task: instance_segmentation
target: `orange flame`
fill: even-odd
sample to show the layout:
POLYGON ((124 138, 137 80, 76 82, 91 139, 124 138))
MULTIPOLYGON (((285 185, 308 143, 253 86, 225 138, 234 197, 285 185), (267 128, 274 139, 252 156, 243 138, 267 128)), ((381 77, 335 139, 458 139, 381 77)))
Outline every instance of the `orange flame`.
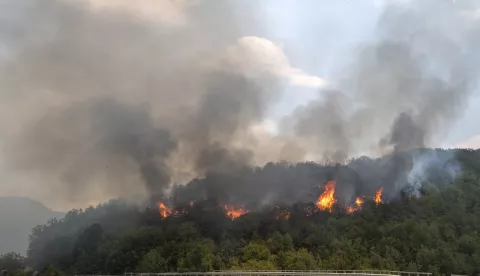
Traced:
POLYGON ((355 201, 354 206, 347 206, 347 213, 351 213, 360 209, 361 209, 362 206, 364 202, 364 199, 361 197, 357 197, 355 201))
POLYGON ((360 207, 363 205, 364 201, 365 200, 361 197, 357 197, 356 201, 355 202, 356 205, 360 207))
POLYGON ((227 216, 232 219, 235 219, 243 215, 248 213, 248 210, 241 208, 237 208, 231 205, 224 205, 224 208, 227 216))
POLYGON ((275 219, 278 220, 289 220, 289 219, 291 216, 291 212, 287 210, 284 210, 279 213, 280 214, 275 215, 275 219))
POLYGON ((158 204, 158 209, 163 219, 164 218, 165 218, 171 215, 172 215, 173 212, 171 208, 167 207, 163 202, 159 201, 158 204))
POLYGON ((382 186, 379 190, 378 189, 374 198, 375 203, 378 205, 378 204, 383 202, 381 198, 382 196, 383 188, 382 186))
POLYGON ((336 201, 334 196, 335 192, 335 189, 336 181, 331 180, 324 187, 325 191, 321 194, 316 203, 317 207, 321 210, 327 210, 331 212, 333 211, 332 209, 334 204, 336 201))

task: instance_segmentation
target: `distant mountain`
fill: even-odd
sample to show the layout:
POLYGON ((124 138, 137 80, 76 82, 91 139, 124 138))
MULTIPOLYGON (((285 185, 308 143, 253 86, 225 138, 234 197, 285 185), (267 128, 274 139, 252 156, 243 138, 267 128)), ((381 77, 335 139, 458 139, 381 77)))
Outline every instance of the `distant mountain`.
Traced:
POLYGON ((53 217, 60 219, 65 215, 59 212, 54 212, 41 203, 28 198, 14 197, 0 197, 0 255, 9 252, 16 252, 25 255, 28 247, 28 239, 32 228, 39 224, 43 224, 53 217))

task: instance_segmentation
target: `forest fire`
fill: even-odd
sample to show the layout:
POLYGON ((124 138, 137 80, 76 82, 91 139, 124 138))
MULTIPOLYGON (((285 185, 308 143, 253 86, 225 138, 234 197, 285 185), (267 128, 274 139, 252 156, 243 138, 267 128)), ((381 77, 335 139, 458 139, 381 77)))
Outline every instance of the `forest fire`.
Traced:
POLYGON ((288 211, 283 211, 278 217, 277 215, 277 219, 286 220, 287 220, 291 217, 291 213, 288 211))
POLYGON ((320 196, 317 201, 316 204, 319 209, 323 211, 326 210, 332 212, 332 210, 333 206, 336 201, 335 196, 334 198, 335 193, 335 189, 336 181, 332 180, 333 181, 326 182, 328 183, 324 186, 325 190, 320 196))
POLYGON ((231 205, 224 205, 224 208, 227 216, 232 219, 235 219, 243 215, 248 213, 249 211, 245 209, 241 208, 237 208, 231 205))
MULTIPOLYGON (((324 191, 318 198, 316 205, 319 210, 324 211, 329 211, 331 214, 333 211, 333 206, 337 201, 335 197, 335 191, 336 181, 332 180, 327 182, 327 183, 324 187, 324 191)), ((345 207, 346 213, 352 213, 361 209, 365 201, 365 196, 361 196, 356 198, 353 204, 345 207)), ((376 191, 376 193, 373 199, 376 204, 383 203, 382 199, 383 187, 376 191)), ((312 210, 307 210, 307 216, 312 215, 312 210)))
POLYGON ((379 190, 378 189, 374 198, 375 203, 378 205, 378 204, 383 202, 382 200, 382 196, 383 188, 382 186, 379 190))
POLYGON ((272 209, 276 212, 275 213, 274 218, 277 220, 288 220, 291 216, 291 212, 288 210, 287 209, 281 210, 279 206, 275 205, 274 205, 272 209))
MULTIPOLYGON (((335 194, 335 188, 337 183, 334 179, 325 184, 323 193, 318 198, 314 205, 305 208, 305 213, 307 217, 319 211, 326 211, 333 213, 334 206, 337 201, 335 194)), ((233 220, 234 220, 250 212, 250 211, 242 207, 237 207, 231 204, 225 204, 221 205, 225 212, 225 216, 233 220)), ((189 212, 185 208, 176 210, 159 201, 157 204, 158 210, 162 218, 164 219, 170 216, 176 216, 182 214, 186 214, 189 212)), ((277 205, 272 205, 273 218, 277 220, 289 220, 292 214, 288 209, 284 209, 277 205)), ((360 196, 355 199, 355 202, 350 205, 346 205, 343 210, 348 214, 361 210, 365 201, 366 196, 360 196)), ((372 198, 376 205, 383 203, 382 197, 383 187, 376 191, 375 195, 372 198)), ((193 208, 197 203, 194 201, 189 201, 188 205, 193 208)))
POLYGON ((351 213, 360 210, 364 202, 364 198, 362 197, 357 197, 353 206, 348 206, 346 210, 347 210, 347 213, 351 213))
POLYGON ((160 215, 161 213, 162 218, 165 218, 171 215, 172 215, 173 212, 172 208, 167 207, 163 202, 159 201, 158 204, 158 208, 160 215))

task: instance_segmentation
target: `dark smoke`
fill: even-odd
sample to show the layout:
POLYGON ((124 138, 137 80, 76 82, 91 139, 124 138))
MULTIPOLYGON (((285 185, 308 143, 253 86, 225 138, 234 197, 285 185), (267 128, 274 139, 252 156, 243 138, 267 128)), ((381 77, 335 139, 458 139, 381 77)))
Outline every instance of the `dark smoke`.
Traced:
POLYGON ((151 118, 145 109, 136 110, 123 107, 110 100, 106 100, 93 103, 89 108, 91 109, 85 113, 93 115, 90 119, 93 123, 91 131, 99 135, 100 139, 97 149, 98 151, 107 150, 114 154, 130 156, 137 163, 150 195, 157 197, 163 195, 170 182, 170 178, 166 162, 166 160, 175 148, 176 144, 168 131, 154 126, 151 118))
MULTIPOLYGON (((124 12, 92 10, 86 1, 50 0, 45 1, 23 0, 6 2, 3 6, 11 8, 14 19, 2 18, 12 28, 18 29, 18 37, 10 38, 11 28, 5 33, 13 58, 2 61, 0 71, 6 118, 18 113, 16 120, 22 122, 15 125, 5 122, 7 165, 9 171, 30 176, 40 197, 50 201, 57 200, 59 205, 69 200, 74 206, 89 200, 103 200, 112 196, 129 196, 143 193, 140 182, 146 183, 146 193, 156 197, 162 194, 172 181, 172 175, 180 180, 209 171, 231 169, 232 163, 249 165, 248 149, 233 149, 232 141, 249 137, 249 125, 261 119, 274 93, 270 88, 273 78, 260 78, 255 81, 244 77, 229 60, 226 49, 244 35, 243 29, 252 22, 233 15, 235 2, 218 1, 214 9, 209 2, 190 6, 188 19, 195 22, 185 26, 141 19, 124 12), (48 191, 51 186, 57 193, 53 198, 48 191), (222 24, 217 21, 228 21, 222 24)), ((255 27, 259 33, 262 29, 256 23, 255 27)))
POLYGON ((394 152, 401 152, 410 149, 415 148, 424 147, 424 135, 423 130, 418 127, 413 120, 409 114, 405 113, 401 113, 395 120, 390 134, 386 141, 380 141, 384 144, 394 145, 394 152))
POLYGON ((278 135, 255 134, 253 127, 263 122, 272 106, 289 86, 285 84, 285 75, 291 73, 298 77, 301 70, 288 66, 288 61, 273 44, 264 43, 269 34, 262 9, 254 2, 223 1, 159 2, 162 13, 175 6, 174 18, 164 15, 147 18, 121 10, 98 8, 85 0, 7 0, 1 5, 12 12, 0 15, 0 39, 7 41, 2 47, 8 54, 0 56, 0 122, 3 132, 2 145, 6 180, 54 206, 77 205, 119 196, 128 197, 140 196, 155 200, 172 195, 182 201, 213 198, 256 207, 271 203, 290 203, 316 200, 321 184, 332 179, 337 180, 342 202, 348 202, 361 193, 371 195, 383 185, 388 197, 393 199, 407 186, 419 189, 431 166, 446 168, 454 177, 456 168, 452 155, 425 153, 420 148, 435 146, 461 113, 476 86, 479 56, 476 52, 480 45, 478 21, 466 15, 473 2, 452 3, 448 1, 427 0, 401 5, 388 5, 378 23, 374 39, 362 45, 339 76, 332 76, 331 86, 318 91, 319 98, 299 108, 282 120, 278 135), (268 162, 306 160, 344 164, 320 168, 312 164, 295 165, 286 162, 276 166, 268 162), (348 158, 365 154, 388 157, 377 159, 361 159, 353 164, 348 158), (272 54, 272 60, 257 60, 272 54), (291 175, 293 165, 298 173, 291 175), (189 183, 188 187, 173 185, 189 183))
MULTIPOLYGON (((82 193, 86 187, 85 184, 98 173, 104 170, 114 174, 122 175, 124 169, 133 170, 128 164, 122 164, 126 156, 135 162, 132 167, 137 167, 146 185, 148 192, 153 196, 159 196, 167 189, 170 181, 166 160, 177 145, 168 131, 155 127, 151 117, 146 106, 126 106, 109 99, 98 99, 76 105, 68 108, 47 113, 41 120, 30 127, 23 134, 21 140, 16 141, 22 148, 17 148, 12 162, 18 167, 29 169, 37 168, 47 172, 57 173, 58 168, 63 168, 59 175, 63 180, 62 187, 73 198, 76 193, 82 193), (62 139, 64 135, 70 139, 62 139), (82 149, 75 149, 80 145, 82 149)), ((121 188, 120 183, 103 183, 108 189, 115 190, 121 188)))

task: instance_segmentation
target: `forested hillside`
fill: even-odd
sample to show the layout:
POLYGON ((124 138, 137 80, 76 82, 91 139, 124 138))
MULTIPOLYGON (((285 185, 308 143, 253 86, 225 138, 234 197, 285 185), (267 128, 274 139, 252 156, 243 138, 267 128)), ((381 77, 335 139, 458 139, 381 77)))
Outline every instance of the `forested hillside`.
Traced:
MULTIPOLYGON (((453 178, 439 170, 425 178, 420 189, 414 192, 406 186, 398 196, 362 197, 363 201, 355 210, 348 209, 338 198, 330 208, 320 208, 320 198, 328 194, 327 182, 337 180, 339 192, 343 181, 354 181, 339 174, 339 166, 311 164, 273 164, 252 171, 250 177, 262 175, 262 170, 275 170, 283 178, 305 184, 306 179, 316 179, 321 187, 313 196, 317 201, 288 202, 245 205, 231 209, 223 204, 224 199, 219 197, 189 202, 173 198, 149 207, 130 206, 120 199, 84 210, 71 210, 63 220, 54 220, 33 229, 26 264, 37 270, 50 273, 109 274, 129 272, 204 271, 225 269, 376 269, 432 272, 438 275, 452 273, 474 275, 480 271, 480 150, 439 150, 444 153, 452 153, 461 169, 453 178)), ((196 180, 179 190, 188 195, 190 184, 197 191, 202 180, 196 180)), ((355 168, 354 164, 360 160, 352 160, 346 167, 355 168)), ((364 183, 364 177, 359 173, 357 181, 364 183)), ((384 191, 388 190, 389 183, 384 183, 384 191)), ((381 160, 367 160, 374 163, 381 160)))

